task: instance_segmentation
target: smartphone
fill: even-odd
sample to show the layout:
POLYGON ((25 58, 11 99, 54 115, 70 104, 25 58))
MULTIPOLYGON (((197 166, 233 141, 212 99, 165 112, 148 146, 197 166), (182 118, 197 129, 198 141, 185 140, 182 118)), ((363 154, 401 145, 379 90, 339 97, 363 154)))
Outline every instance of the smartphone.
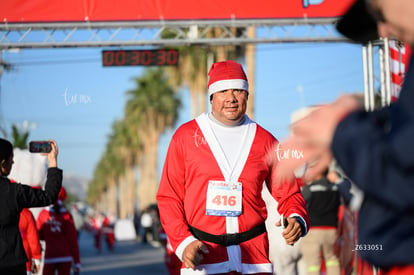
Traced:
POLYGON ((29 152, 34 153, 49 153, 52 149, 51 142, 49 141, 30 141, 29 144, 29 152))

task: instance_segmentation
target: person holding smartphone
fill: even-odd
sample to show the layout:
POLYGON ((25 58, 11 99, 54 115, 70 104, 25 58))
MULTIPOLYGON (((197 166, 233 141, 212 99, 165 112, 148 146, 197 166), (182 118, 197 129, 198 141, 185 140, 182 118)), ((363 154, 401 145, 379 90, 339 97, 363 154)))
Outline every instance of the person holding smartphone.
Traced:
POLYGON ((62 170, 57 167, 58 146, 54 140, 50 140, 51 150, 47 154, 49 165, 47 178, 45 186, 45 190, 35 189, 28 185, 17 183, 13 183, 6 177, 9 175, 13 165, 13 145, 7 140, 0 137, 0 235, 0 274, 5 274, 26 275, 26 263, 27 259, 19 230, 19 226, 20 212, 25 208, 46 206, 55 202, 57 198, 62 185, 62 170))

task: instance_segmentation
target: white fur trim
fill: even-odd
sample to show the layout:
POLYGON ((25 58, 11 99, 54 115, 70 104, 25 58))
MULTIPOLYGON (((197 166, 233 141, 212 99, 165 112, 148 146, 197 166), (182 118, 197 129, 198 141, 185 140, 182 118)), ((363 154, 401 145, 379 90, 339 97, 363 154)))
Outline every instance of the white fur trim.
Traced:
POLYGON ((226 79, 228 80, 223 80, 217 81, 211 84, 208 89, 209 96, 211 96, 213 93, 230 89, 241 89, 247 91, 248 91, 248 83, 246 80, 242 79, 226 79))
POLYGON ((177 248, 175 253, 181 261, 183 261, 182 257, 183 255, 184 249, 192 242, 196 240, 198 240, 193 236, 189 236, 181 242, 177 248))
MULTIPOLYGON (((196 270, 189 268, 182 268, 180 274, 183 275, 204 275, 209 274, 226 273, 232 271, 236 271, 230 268, 229 262, 220 262, 222 263, 206 264, 197 266, 196 270)), ((241 264, 243 270, 239 273, 245 274, 268 273, 273 273, 273 265, 270 263, 259 263, 257 264, 241 264)))
POLYGON ((48 258, 43 259, 45 264, 57 263, 68 262, 72 262, 73 260, 74 259, 70 256, 68 256, 64 257, 66 256, 62 257, 48 258))
POLYGON ((296 213, 292 213, 289 217, 291 218, 292 217, 298 217, 301 221, 305 228, 305 232, 302 232, 302 236, 300 237, 304 237, 308 232, 308 229, 305 221, 303 217, 296 213))

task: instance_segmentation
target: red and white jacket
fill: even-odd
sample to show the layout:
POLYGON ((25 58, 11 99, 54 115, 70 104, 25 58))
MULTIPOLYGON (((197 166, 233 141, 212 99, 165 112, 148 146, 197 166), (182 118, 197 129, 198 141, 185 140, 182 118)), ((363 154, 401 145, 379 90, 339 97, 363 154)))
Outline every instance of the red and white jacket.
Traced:
POLYGON ((45 241, 45 247, 44 264, 64 262, 73 262, 76 267, 80 267, 80 255, 76 229, 71 215, 64 206, 60 208, 60 214, 55 214, 53 207, 50 207, 41 211, 36 221, 37 226, 40 238, 45 241))
MULTIPOLYGON (((236 163, 233 168, 229 167, 218 143, 209 127, 207 114, 203 114, 195 119, 181 126, 174 135, 169 146, 157 195, 157 201, 160 212, 162 225, 177 256, 182 260, 183 251, 188 244, 195 240, 189 230, 189 225, 215 235, 244 232, 266 221, 267 215, 266 205, 262 197, 262 189, 265 182, 269 190, 278 203, 277 211, 286 217, 299 215, 308 229, 309 225, 305 203, 297 183, 293 177, 279 185, 274 184, 274 172, 277 161, 276 149, 278 142, 270 133, 249 119, 247 134, 242 140, 243 144, 242 149, 236 163), (242 182, 242 213, 235 217, 211 216, 206 214, 206 204, 209 181, 213 180, 242 182)), ((267 232, 250 240, 237 245, 225 247, 205 241, 210 252, 206 255, 196 271, 182 267, 181 274, 211 274, 235 271, 245 274, 265 272, 272 273, 273 269, 268 256, 269 246, 267 232)))
POLYGON ((23 244, 28 260, 26 263, 26 270, 31 272, 32 264, 34 260, 36 265, 40 265, 41 255, 41 247, 34 217, 32 213, 29 209, 25 208, 20 212, 19 228, 20 232, 23 242, 23 244))

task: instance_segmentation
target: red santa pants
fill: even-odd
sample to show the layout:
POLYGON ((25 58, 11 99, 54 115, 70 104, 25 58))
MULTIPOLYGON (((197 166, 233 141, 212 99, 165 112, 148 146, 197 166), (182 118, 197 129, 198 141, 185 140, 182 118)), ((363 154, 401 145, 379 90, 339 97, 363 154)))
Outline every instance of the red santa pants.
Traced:
POLYGON ((63 262, 59 263, 52 263, 44 264, 43 271, 43 275, 54 275, 56 270, 58 273, 60 275, 70 275, 72 263, 70 262, 63 262))
POLYGON ((382 273, 379 274, 386 275, 410 275, 414 274, 414 265, 410 265, 408 266, 398 266, 391 268, 387 271, 383 271, 382 273))
MULTIPOLYGON (((214 274, 217 275, 242 275, 244 274, 234 271, 228 273, 214 274)), ((253 273, 255 274, 250 274, 253 275, 272 275, 272 273, 253 273)))

